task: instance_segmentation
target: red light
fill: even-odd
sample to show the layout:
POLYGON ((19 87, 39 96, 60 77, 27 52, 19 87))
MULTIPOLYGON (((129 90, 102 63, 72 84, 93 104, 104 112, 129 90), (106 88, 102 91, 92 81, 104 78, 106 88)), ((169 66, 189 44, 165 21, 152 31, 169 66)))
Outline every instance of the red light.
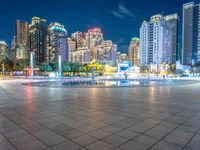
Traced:
POLYGON ((99 28, 92 28, 94 29, 89 29, 88 32, 101 32, 101 29, 99 28))

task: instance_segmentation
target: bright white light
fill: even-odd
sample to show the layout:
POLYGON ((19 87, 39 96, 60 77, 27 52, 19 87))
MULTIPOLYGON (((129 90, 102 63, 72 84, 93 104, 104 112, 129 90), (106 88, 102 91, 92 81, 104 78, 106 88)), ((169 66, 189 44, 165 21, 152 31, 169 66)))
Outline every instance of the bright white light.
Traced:
POLYGON ((56 77, 56 73, 52 72, 50 73, 49 74, 50 79, 51 78, 55 78, 56 77))

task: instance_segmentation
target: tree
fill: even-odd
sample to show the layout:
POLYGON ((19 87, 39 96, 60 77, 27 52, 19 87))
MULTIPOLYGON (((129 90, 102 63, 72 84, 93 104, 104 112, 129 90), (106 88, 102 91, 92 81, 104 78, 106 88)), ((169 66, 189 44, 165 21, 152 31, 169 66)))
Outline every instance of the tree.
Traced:
POLYGON ((27 60, 17 60, 13 62, 13 71, 24 71, 24 70, 28 65, 28 64, 27 60))
POLYGON ((147 66, 141 66, 140 68, 140 72, 143 73, 149 73, 149 70, 147 66))
POLYGON ((79 63, 72 63, 72 70, 73 74, 78 73, 80 73, 81 69, 81 64, 79 63))
POLYGON ((40 66, 40 70, 43 71, 47 72, 52 71, 52 69, 51 65, 45 62, 41 64, 43 65, 40 66))
POLYGON ((53 71, 54 71, 58 70, 58 64, 56 63, 51 63, 49 64, 53 71))
POLYGON ((104 65, 103 67, 103 64, 97 62, 93 62, 95 63, 85 64, 83 65, 81 69, 82 71, 87 73, 87 76, 89 72, 90 73, 93 67, 95 68, 95 72, 100 73, 98 74, 102 73, 101 74, 105 71, 104 65))
POLYGON ((84 64, 81 69, 81 71, 86 73, 87 75, 88 77, 88 75, 91 70, 91 66, 88 64, 84 64))
POLYGON ((67 72, 71 72, 72 70, 72 63, 68 62, 64 61, 66 62, 63 62, 63 71, 67 72))

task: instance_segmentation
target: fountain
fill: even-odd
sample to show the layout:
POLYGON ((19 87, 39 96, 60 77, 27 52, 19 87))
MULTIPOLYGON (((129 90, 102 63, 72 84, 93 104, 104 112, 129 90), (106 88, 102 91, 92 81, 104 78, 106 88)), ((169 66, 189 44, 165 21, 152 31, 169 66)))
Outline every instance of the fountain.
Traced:
POLYGON ((31 52, 30 55, 30 62, 31 70, 30 79, 33 80, 34 80, 34 52, 31 52))
POLYGON ((4 75, 5 69, 4 61, 3 59, 2 70, 2 77, 4 81, 5 79, 4 75))
POLYGON ((62 58, 60 54, 58 56, 58 78, 60 82, 62 79, 62 58))

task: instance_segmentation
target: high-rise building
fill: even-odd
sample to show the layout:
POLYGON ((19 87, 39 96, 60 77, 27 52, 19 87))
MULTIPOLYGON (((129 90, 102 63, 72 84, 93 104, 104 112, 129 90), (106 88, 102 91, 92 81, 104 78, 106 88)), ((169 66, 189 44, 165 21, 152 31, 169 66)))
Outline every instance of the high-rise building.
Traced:
POLYGON ((173 41, 173 36, 172 32, 173 32, 170 22, 166 19, 169 16, 155 15, 153 16, 152 16, 150 21, 148 22, 144 21, 140 29, 140 65, 157 64, 168 63, 172 63, 173 61, 173 54, 175 54, 173 50, 173 44, 172 39, 173 41))
POLYGON ((28 58, 29 53, 28 48, 28 22, 22 21, 23 20, 18 20, 17 19, 15 28, 16 35, 15 42, 16 58, 17 59, 27 60, 28 58))
POLYGON ((16 60, 16 37, 14 36, 11 43, 11 58, 12 60, 16 60))
POLYGON ((147 21, 143 21, 142 25, 140 29, 140 64, 143 65, 150 63, 148 62, 149 50, 149 23, 147 21))
POLYGON ((100 28, 92 28, 94 29, 89 29, 87 33, 86 34, 85 41, 86 39, 86 45, 90 50, 91 57, 91 61, 94 60, 94 48, 97 46, 102 44, 103 40, 103 33, 102 33, 100 28))
POLYGON ((62 25, 59 23, 51 23, 50 25, 49 23, 47 34, 47 43, 46 58, 46 62, 51 63, 57 63, 58 59, 58 55, 61 54, 62 56, 62 61, 68 61, 70 60, 70 56, 68 51, 67 42, 67 31, 64 27, 64 25, 62 25))
POLYGON ((176 64, 176 61, 181 59, 180 58, 178 47, 178 26, 179 18, 178 14, 170 14, 172 15, 168 15, 164 17, 165 22, 169 25, 171 31, 172 37, 172 63, 175 64, 176 64))
POLYGON ((84 41, 84 36, 83 32, 78 31, 73 33, 72 32, 71 39, 76 42, 76 49, 86 46, 83 44, 85 44, 84 41))
POLYGON ((5 60, 7 58, 9 58, 9 51, 8 44, 4 41, 0 41, 0 61, 5 60))
POLYGON ((94 60, 95 60, 104 64, 115 65, 116 65, 117 57, 117 45, 112 43, 112 41, 108 40, 107 41, 103 41, 101 45, 96 46, 94 49, 94 60))
POLYGON ((125 53, 117 52, 117 63, 121 63, 129 61, 128 60, 128 55, 125 53))
POLYGON ((183 27, 182 36, 182 64, 187 65, 191 65, 200 61, 200 21, 200 4, 195 5, 193 2, 191 2, 183 5, 183 20, 182 29, 183 27))
POLYGON ((73 53, 77 50, 76 46, 77 46, 75 41, 74 41, 70 38, 68 38, 67 41, 68 50, 70 57, 70 62, 74 62, 73 57, 73 53))
POLYGON ((29 50, 30 52, 34 52, 34 55, 35 61, 38 65, 39 64, 46 61, 46 35, 47 33, 46 20, 37 17, 33 17, 32 19, 32 23, 29 26, 28 43, 29 50))
POLYGON ((79 48, 74 52, 73 53, 73 62, 78 63, 85 64, 90 63, 90 50, 86 47, 81 47, 83 48, 79 48))
POLYGON ((136 66, 134 65, 138 66, 140 63, 140 53, 139 42, 139 38, 132 38, 132 40, 129 47, 129 54, 128 52, 129 56, 130 63, 132 66, 136 66))

